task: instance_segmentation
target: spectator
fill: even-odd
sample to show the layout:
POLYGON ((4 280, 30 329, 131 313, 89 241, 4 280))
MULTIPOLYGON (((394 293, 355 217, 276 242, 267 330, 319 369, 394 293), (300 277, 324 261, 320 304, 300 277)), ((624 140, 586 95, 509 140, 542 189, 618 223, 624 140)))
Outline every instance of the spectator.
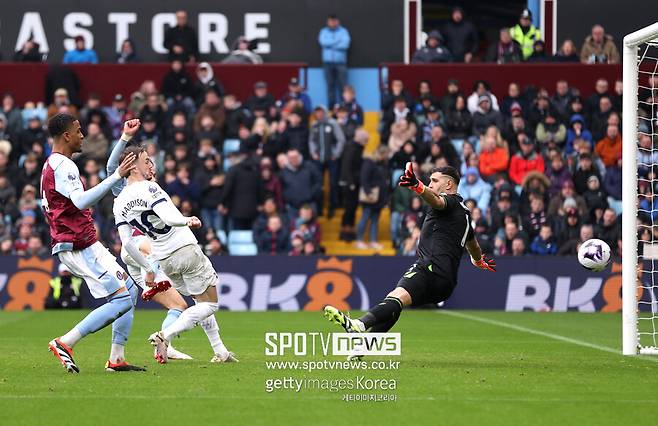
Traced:
POLYGON ((288 232, 283 228, 281 218, 277 215, 268 218, 266 229, 260 234, 256 236, 256 241, 259 254, 272 254, 270 255, 286 253, 290 250, 290 245, 288 232))
POLYGON ((440 103, 440 107, 442 112, 445 117, 449 112, 454 109, 457 97, 463 95, 460 90, 458 80, 452 78, 447 81, 447 89, 445 95, 441 98, 440 103))
POLYGON ((590 219, 596 220, 595 210, 600 210, 603 212, 608 206, 606 195, 600 188, 600 179, 595 175, 591 175, 587 181, 587 190, 583 194, 583 198, 585 199, 590 215, 590 219))
POLYGON ((196 113, 193 128, 195 133, 198 133, 203 130, 202 122, 204 117, 208 116, 212 118, 212 129, 218 132, 224 127, 225 119, 225 112, 221 100, 214 90, 209 90, 205 95, 205 101, 196 113))
POLYGON ((534 48, 534 42, 541 39, 541 33, 532 23, 532 15, 529 9, 525 8, 522 12, 518 24, 510 29, 510 35, 513 40, 519 44, 523 60, 527 60, 532 55, 534 48))
POLYGON ((288 162, 286 166, 280 173, 283 189, 283 199, 290 216, 295 217, 298 209, 304 204, 310 204, 316 207, 316 201, 321 194, 322 188, 322 179, 321 175, 315 166, 309 162, 305 162, 297 149, 292 148, 287 152, 288 162))
POLYGON ((346 106, 342 105, 336 109, 335 114, 335 120, 339 125, 345 137, 346 143, 352 141, 355 135, 358 126, 355 121, 350 120, 349 112, 350 113, 346 106))
POLYGON ((85 141, 82 147, 82 154, 97 161, 97 163, 104 165, 108 156, 109 144, 108 140, 102 132, 100 126, 96 123, 90 123, 87 128, 87 134, 85 138, 85 141))
POLYGON ((405 119, 402 120, 391 124, 390 135, 388 139, 388 147, 393 154, 397 153, 406 141, 414 141, 416 133, 416 124, 405 119))
POLYGON ((611 207, 605 210, 601 221, 594 226, 594 236, 604 241, 610 245, 610 247, 615 247, 620 233, 620 225, 617 220, 617 214, 611 207))
MULTIPOLYGON (((494 255, 513 255, 513 241, 518 238, 525 240, 525 236, 519 228, 517 221, 512 219, 505 223, 503 228, 499 229, 498 233, 496 237, 494 255)), ((517 253, 519 246, 517 242, 517 253)), ((523 250, 525 250, 525 246, 523 246, 523 250)))
POLYGON ((80 295, 80 291, 83 281, 82 279, 72 275, 70 270, 64 263, 60 263, 58 267, 58 275, 49 281, 50 288, 45 303, 45 309, 79 309, 82 307, 80 295))
POLYGON ((530 249, 531 253, 544 256, 547 255, 555 255, 557 252, 557 246, 556 241, 553 235, 551 227, 548 223, 544 223, 541 227, 539 234, 533 239, 530 249))
POLYGON ((389 154, 388 147, 380 145, 372 158, 366 158, 363 162, 360 179, 361 187, 359 196, 359 200, 362 206, 362 215, 357 227, 357 239, 356 246, 359 250, 368 248, 364 241, 366 226, 370 223, 369 233, 370 241, 370 248, 380 251, 383 247, 378 241, 378 230, 379 218, 382 208, 388 204, 389 177, 390 175, 386 166, 389 154))
POLYGON ((427 144, 425 144, 418 149, 417 152, 419 162, 424 162, 432 149, 435 144, 440 150, 440 155, 445 158, 449 165, 459 170, 460 166, 460 161, 458 153, 448 138, 444 136, 444 132, 442 126, 436 126, 431 130, 430 139, 427 144))
POLYGON ((288 222, 285 216, 281 216, 281 211, 278 207, 275 198, 270 195, 266 195, 260 212, 254 221, 253 228, 253 235, 256 236, 262 234, 266 230, 269 218, 275 216, 279 216, 285 229, 289 229, 288 222))
POLYGON ((342 96, 342 101, 341 106, 343 106, 348 112, 349 121, 354 123, 358 126, 362 126, 364 122, 364 115, 363 110, 356 100, 355 91, 353 87, 349 85, 345 85, 343 89, 342 96))
POLYGON ((262 81, 259 81, 254 84, 254 94, 247 99, 246 103, 246 107, 254 114, 257 110, 268 112, 275 104, 275 100, 274 96, 270 93, 268 93, 268 87, 266 82, 262 81))
POLYGON ((523 116, 519 105, 512 105, 511 111, 512 117, 507 123, 504 129, 502 130, 503 138, 508 141, 510 152, 512 154, 516 153, 520 149, 519 136, 522 132, 525 135, 532 135, 534 132, 530 128, 523 116))
POLYGON ((250 111, 246 108, 236 99, 235 95, 228 94, 224 96, 223 101, 225 117, 225 127, 224 125, 223 133, 227 139, 236 139, 239 135, 239 131, 241 127, 251 127, 252 116, 250 111))
POLYGON ((263 185, 260 179, 260 173, 259 166, 253 159, 248 157, 243 152, 239 152, 234 155, 234 163, 227 173, 220 203, 220 212, 230 218, 230 229, 239 229, 243 230, 252 228, 253 222, 258 213, 258 208, 262 203, 264 195, 263 185))
POLYGON ((395 106, 395 105, 401 98, 407 108, 411 111, 414 106, 414 100, 412 96, 404 87, 404 83, 399 79, 393 79, 390 85, 390 90, 386 89, 382 95, 381 106, 382 111, 386 114, 390 112, 395 106))
MULTIPOLYGON (((207 242, 204 248, 204 253, 208 256, 217 256, 224 255, 228 254, 228 250, 226 248, 217 237, 215 237, 213 233, 211 238, 207 238, 207 242)), ((208 230, 211 232, 213 230, 208 230)))
POLYGON ((511 181, 517 185, 521 185, 527 174, 532 171, 544 173, 545 166, 543 157, 537 153, 534 141, 527 136, 524 132, 518 133, 518 142, 520 149, 512 158, 510 163, 509 172, 511 181))
POLYGON ((195 30, 188 25, 188 19, 187 12, 179 9, 176 13, 176 25, 167 29, 164 36, 164 46, 168 51, 168 60, 171 61, 178 59, 183 62, 196 62, 199 56, 198 47, 198 38, 195 30))
POLYGON ((535 103, 532 105, 528 114, 528 121, 531 128, 535 129, 535 133, 537 127, 544 119, 548 114, 552 114, 554 118, 557 117, 558 113, 550 103, 550 99, 547 95, 543 93, 539 93, 536 98, 535 103))
MULTIPOLYGON (((339 163, 345 144, 345 136, 340 126, 335 119, 329 117, 323 106, 317 106, 314 111, 315 120, 310 129, 309 142, 309 148, 312 159, 318 163, 321 175, 328 170, 330 181, 330 201, 328 213, 328 217, 332 218, 334 213, 334 209, 338 207, 339 197, 338 191, 339 171, 339 163)), ((322 202, 320 201, 319 214, 322 210, 322 202)))
POLYGON ((521 113, 528 111, 528 106, 526 102, 524 97, 522 96, 521 91, 519 84, 515 82, 511 82, 508 87, 508 94, 503 100, 500 106, 500 113, 509 118, 513 115, 511 110, 513 106, 517 109, 519 109, 521 113))
POLYGON ((586 224, 581 225, 575 209, 572 209, 567 213, 565 225, 558 239, 558 255, 577 255, 580 245, 587 240, 594 238, 594 234, 592 225, 586 224))
POLYGON ((63 60, 63 64, 79 64, 86 63, 97 64, 99 60, 95 51, 91 49, 87 49, 85 45, 86 44, 85 39, 79 35, 74 38, 75 46, 74 50, 68 50, 65 54, 63 60))
POLYGON ((567 81, 563 79, 559 79, 556 84, 556 91, 555 95, 551 99, 551 103, 557 110, 560 115, 560 121, 567 122, 570 117, 567 114, 568 107, 574 95, 572 90, 569 86, 567 81))
POLYGON ((556 119, 554 112, 549 109, 541 122, 537 125, 536 132, 536 139, 543 146, 543 150, 557 147, 561 149, 565 141, 567 132, 566 131, 566 127, 556 119))
POLYGON ((613 210, 618 214, 622 214, 622 165, 621 152, 618 158, 612 166, 606 167, 606 170, 603 183, 604 189, 608 196, 607 202, 613 210))
POLYGON ((479 41, 476 29, 471 22, 464 20, 464 12, 463 8, 457 6, 452 9, 451 16, 451 20, 444 25, 442 32, 445 39, 446 48, 452 53, 454 62, 463 62, 468 63, 472 62, 478 51, 479 45, 479 41))
POLYGON ((381 141, 388 141, 394 124, 399 122, 406 121, 407 123, 403 125, 404 129, 413 129, 413 137, 416 133, 416 127, 411 110, 407 105, 404 97, 400 96, 395 99, 392 109, 385 111, 382 117, 382 122, 381 141))
POLYGON ((468 110, 472 115, 476 112, 479 107, 480 98, 484 95, 489 96, 491 104, 491 109, 498 111, 500 110, 497 98, 491 91, 489 83, 483 80, 478 80, 474 82, 473 88, 473 92, 467 99, 467 106, 468 110))
POLYGON ((304 159, 310 160, 309 145, 309 130, 306 126, 306 123, 302 120, 303 112, 299 110, 294 110, 287 116, 286 127, 281 136, 281 146, 289 150, 292 149, 296 150, 301 153, 304 159))
POLYGON ((591 130, 592 136, 595 141, 602 139, 605 135, 612 116, 617 114, 612 109, 612 103, 610 98, 606 95, 600 97, 599 104, 590 116, 591 130))
POLYGON ((549 158, 552 160, 546 170, 546 175, 549 179, 551 183, 549 190, 550 195, 553 196, 557 195, 567 182, 570 184, 571 189, 573 189, 573 183, 570 171, 566 166, 563 157, 559 153, 549 154, 549 158))
MULTIPOLYGON (((618 112, 616 113, 621 113, 622 109, 623 85, 622 79, 618 78, 615 81, 613 92, 610 97, 612 104, 613 111, 618 112)), ((643 105, 645 104, 640 104, 643 105)))
POLYGON ((197 108, 201 106, 205 99, 205 93, 210 90, 213 90, 221 99, 225 94, 225 90, 221 82, 214 78, 214 71, 208 62, 202 62, 197 65, 196 72, 197 80, 192 90, 195 102, 197 108))
POLYGON ((600 101, 601 97, 608 97, 609 83, 605 78, 598 78, 595 83, 595 92, 587 98, 584 107, 584 114, 590 118, 600 107, 600 101))
POLYGON ((597 24, 592 27, 591 34, 585 38, 580 55, 580 61, 587 64, 600 63, 616 64, 620 62, 620 56, 616 46, 611 35, 605 34, 605 30, 602 26, 597 24))
POLYGON ((586 217, 588 213, 587 205, 583 197, 575 192, 573 183, 569 180, 565 180, 562 185, 560 190, 557 194, 552 196, 548 205, 548 213, 549 217, 554 218, 558 216, 564 216, 565 212, 571 207, 575 208, 579 217, 586 217))
POLYGON ((261 161, 260 171, 261 169, 261 178, 263 182, 264 189, 266 196, 273 197, 279 210, 284 210, 283 195, 283 191, 281 181, 278 175, 274 173, 271 163, 261 161))
POLYGON ((26 156, 22 166, 19 170, 15 181, 15 185, 17 192, 22 193, 24 188, 29 185, 35 188, 41 187, 40 186, 41 169, 39 168, 38 157, 33 153, 26 154, 26 156))
POLYGON ((42 55, 40 52, 40 45, 31 38, 30 37, 23 45, 20 50, 19 50, 14 53, 13 60, 15 62, 43 62, 46 55, 42 55))
MULTIPOLYGON (((391 199, 391 208, 390 225, 391 239, 395 247, 400 247, 405 237, 412 233, 407 228, 404 219, 410 205, 411 205, 414 194, 406 188, 400 186, 394 183, 391 199)), ((412 161, 412 166, 417 172, 418 168, 418 164, 412 161)), ((403 172, 403 170, 398 169, 399 174, 403 172)))
POLYGON ((321 238, 321 229, 316 217, 311 206, 309 205, 303 205, 300 209, 297 217, 294 223, 294 229, 291 234, 291 237, 298 235, 302 237, 303 241, 311 241, 315 244, 320 244, 321 238))
POLYGON ((531 241, 535 239, 535 237, 539 235, 541 227, 549 223, 549 220, 544 202, 543 195, 538 193, 532 193, 529 195, 530 205, 530 211, 523 219, 523 229, 527 234, 531 241))
POLYGON ((200 185, 191 178, 191 173, 188 165, 184 163, 179 163, 176 172, 176 178, 165 187, 167 192, 171 197, 176 196, 183 201, 199 202, 201 191, 200 185))
POLYGON ((524 239, 520 237, 517 237, 512 240, 512 248, 511 255, 514 256, 524 256, 526 253, 526 244, 524 239))
POLYGON ((11 93, 5 93, 2 99, 2 107, 1 111, 4 115, 7 121, 6 126, 6 130, 9 134, 12 141, 15 142, 23 128, 23 118, 20 109, 15 104, 15 99, 11 93))
MULTIPOLYGON (((339 184, 342 189, 342 193, 344 204, 344 211, 341 223, 340 239, 346 241, 351 242, 356 238, 356 234, 354 230, 356 210, 358 206, 358 195, 360 187, 360 175, 362 163, 363 150, 368 141, 368 133, 363 129, 358 129, 352 141, 347 140, 341 160, 339 184)), ((393 222, 393 212, 391 219, 393 222)))
POLYGON ((412 63, 433 63, 452 62, 453 58, 451 53, 447 48, 442 45, 444 41, 443 37, 438 30, 433 30, 428 35, 425 46, 422 47, 413 54, 412 63))
POLYGON ((177 58, 171 62, 171 68, 163 78, 161 89, 164 96, 170 109, 174 109, 174 105, 184 108, 188 113, 192 113, 196 109, 192 99, 193 95, 193 85, 190 77, 183 67, 183 62, 177 58))
POLYGON ((567 131, 566 140, 564 151, 565 154, 570 155, 575 151, 574 142, 577 138, 588 143, 594 149, 594 144, 592 134, 586 127, 583 116, 579 114, 574 114, 570 120, 570 127, 567 131))
POLYGON ((617 125, 608 125, 607 129, 606 136, 598 142, 595 147, 596 154, 600 157, 606 167, 613 167, 622 153, 622 140, 617 125))
POLYGON ((340 25, 340 19, 334 14, 328 16, 327 21, 327 25, 321 29, 318 37, 318 41, 322 49, 322 60, 328 92, 328 105, 334 105, 340 97, 340 92, 347 82, 347 52, 350 46, 351 40, 348 30, 340 25))
POLYGON ((473 114, 473 134, 478 136, 483 135, 486 130, 489 126, 494 126, 498 128, 502 128, 502 115, 496 110, 492 109, 492 100, 489 95, 481 95, 478 102, 478 109, 473 114))
POLYGON ((464 96, 459 94, 455 99, 455 103, 453 108, 447 113, 446 121, 448 136, 454 140, 465 140, 472 135, 472 117, 466 106, 466 102, 464 96))
POLYGON ((599 182, 601 181, 601 175, 597 166, 593 163, 591 155, 588 153, 584 153, 579 156, 577 167, 573 175, 573 179, 576 191, 578 194, 582 194, 587 190, 590 177, 596 177, 599 182))
POLYGON ((222 63, 233 64, 262 64, 263 60, 261 56, 254 51, 258 44, 248 40, 245 36, 241 36, 236 39, 231 48, 232 49, 228 56, 221 61, 222 63))
POLYGON ((50 105, 53 101, 55 89, 62 88, 66 89, 71 103, 75 105, 76 107, 81 105, 80 96, 79 98, 80 82, 76 73, 69 67, 54 64, 49 66, 46 76, 45 89, 44 88, 45 98, 44 105, 50 105))
POLYGON ((141 60, 137 54, 133 40, 128 38, 122 42, 121 46, 120 51, 117 55, 116 62, 120 64, 135 63, 141 62, 141 60))
POLYGON ((199 172, 200 190, 201 190, 200 205, 202 221, 207 228, 211 228, 215 231, 225 229, 224 218, 219 209, 219 201, 222 196, 223 188, 225 181, 225 175, 219 171, 219 168, 215 157, 211 155, 203 158, 203 166, 199 172))
POLYGON ((60 111, 62 107, 68 107, 68 113, 77 117, 78 115, 77 107, 71 104, 71 103, 67 89, 63 88, 59 88, 54 92, 53 101, 48 107, 48 119, 60 111))
POLYGON ((146 113, 141 116, 141 126, 134 138, 133 137, 134 142, 140 143, 144 142, 149 141, 157 145, 165 144, 161 134, 158 129, 158 125, 156 119, 154 115, 150 113, 146 113))
POLYGON ((527 58, 527 62, 533 63, 542 62, 549 62, 549 58, 546 53, 545 48, 545 43, 541 40, 536 40, 533 45, 533 51, 531 55, 527 58))
POLYGON ((19 143, 16 150, 18 156, 32 152, 37 148, 42 154, 48 138, 46 133, 38 116, 33 114, 29 119, 27 124, 27 128, 22 131, 18 139, 19 143))
POLYGON ((499 141, 497 141, 494 137, 486 136, 482 142, 482 151, 480 155, 480 160, 479 167, 480 173, 484 180, 488 182, 492 180, 497 173, 508 170, 509 154, 508 149, 499 141))
POLYGON ((486 214, 488 212, 491 196, 492 186, 481 179, 477 168, 473 167, 469 167, 466 171, 465 178, 460 181, 457 192, 466 200, 471 199, 475 200, 477 207, 486 214))
POLYGON ((554 62, 570 62, 568 63, 576 62, 580 62, 576 47, 572 40, 566 39, 562 44, 560 48, 557 53, 553 57, 554 62))
POLYGON ((509 29, 505 28, 502 28, 499 33, 499 39, 497 43, 490 45, 487 54, 487 62, 491 62, 499 64, 516 63, 522 61, 522 55, 521 48, 518 42, 512 39, 512 36, 509 29))
POLYGON ((293 77, 289 80, 288 87, 288 91, 282 96, 281 101, 281 105, 286 105, 293 100, 297 104, 291 109, 300 108, 304 111, 305 115, 310 115, 312 106, 311 101, 309 96, 303 89, 299 82, 299 80, 297 77, 293 77))
POLYGON ((128 114, 127 105, 123 95, 118 92, 113 98, 111 106, 102 109, 107 121, 107 127, 109 128, 113 141, 120 138, 122 131, 123 123, 128 120, 128 114))
POLYGON ((425 143, 429 143, 432 138, 431 134, 434 127, 438 127, 443 125, 443 118, 439 109, 438 109, 433 105, 429 105, 426 110, 421 120, 417 120, 420 126, 420 131, 417 136, 417 141, 425 143))

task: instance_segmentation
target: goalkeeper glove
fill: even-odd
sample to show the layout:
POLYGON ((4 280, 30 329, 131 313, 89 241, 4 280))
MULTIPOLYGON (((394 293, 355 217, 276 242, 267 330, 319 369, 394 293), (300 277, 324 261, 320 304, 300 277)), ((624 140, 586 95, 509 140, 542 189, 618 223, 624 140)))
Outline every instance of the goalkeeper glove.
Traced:
POLYGON ((420 195, 424 191, 425 187, 423 183, 417 179, 413 170, 411 162, 406 162, 406 168, 404 174, 400 177, 399 186, 406 187, 420 195))
POLYGON ((473 265, 480 269, 487 270, 492 272, 496 272, 496 263, 494 259, 488 258, 483 254, 482 253, 481 259, 476 261, 476 260, 471 257, 471 261, 473 265))

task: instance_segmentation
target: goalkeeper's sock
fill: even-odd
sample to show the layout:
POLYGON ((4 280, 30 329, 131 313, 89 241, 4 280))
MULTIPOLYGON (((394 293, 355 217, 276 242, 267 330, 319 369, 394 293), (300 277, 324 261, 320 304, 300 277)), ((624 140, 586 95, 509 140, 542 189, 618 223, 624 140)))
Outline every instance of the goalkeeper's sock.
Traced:
POLYGON ((397 297, 388 296, 381 302, 372 308, 364 315, 359 319, 364 325, 366 329, 378 326, 380 328, 388 327, 385 331, 386 331, 392 327, 398 319, 403 308, 402 302, 397 297))
POLYGON ((205 302, 201 302, 191 307, 190 307, 183 311, 179 318, 166 328, 162 330, 165 339, 169 341, 181 332, 191 329, 209 316, 214 314, 218 309, 218 303, 205 302))
POLYGON ((199 323, 199 324, 203 329, 207 336, 215 355, 216 354, 224 356, 228 351, 221 338, 219 331, 219 327, 214 314, 208 317, 199 323))
POLYGON ((162 323, 161 329, 163 330, 176 321, 180 316, 182 312, 181 310, 175 309, 169 309, 165 318, 162 323))

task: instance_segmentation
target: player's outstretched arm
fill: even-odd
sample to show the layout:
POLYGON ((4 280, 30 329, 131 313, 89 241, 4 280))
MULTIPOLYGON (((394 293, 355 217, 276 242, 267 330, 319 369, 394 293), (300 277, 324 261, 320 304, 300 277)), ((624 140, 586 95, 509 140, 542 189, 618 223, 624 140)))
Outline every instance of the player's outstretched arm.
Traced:
POLYGON ((411 162, 407 162, 404 174, 400 177, 399 186, 405 187, 417 193, 427 204, 436 209, 444 209, 446 205, 445 199, 428 188, 415 176, 411 162))
POLYGON ((130 172, 135 166, 135 160, 136 158, 134 154, 129 154, 114 173, 89 190, 83 190, 81 185, 75 187, 68 195, 70 199, 77 208, 81 210, 88 208, 94 205, 119 181, 130 174, 130 172))
POLYGON ((163 202, 156 202, 152 207, 153 211, 157 214, 164 223, 169 226, 178 226, 176 227, 188 226, 191 228, 198 228, 202 226, 201 222, 196 216, 187 217, 182 214, 170 200, 167 200, 163 202))
POLYGON ((474 237, 466 241, 465 246, 470 255, 471 261, 473 265, 481 269, 488 270, 494 272, 496 271, 496 263, 494 259, 490 259, 485 256, 482 252, 477 239, 474 237))
MULTIPOLYGON (((119 160, 121 155, 125 149, 126 146, 137 132, 141 124, 139 119, 125 121, 122 135, 116 143, 113 148, 108 159, 106 169, 108 176, 113 174, 119 166, 119 160)), ((123 187, 122 184, 117 184, 112 187, 112 192, 117 197, 123 187)))

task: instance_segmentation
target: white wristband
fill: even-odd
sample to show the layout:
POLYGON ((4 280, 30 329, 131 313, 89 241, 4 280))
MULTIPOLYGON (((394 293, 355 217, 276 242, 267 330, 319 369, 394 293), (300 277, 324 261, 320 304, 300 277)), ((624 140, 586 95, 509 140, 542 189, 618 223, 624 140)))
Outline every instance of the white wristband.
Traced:
POLYGON ((121 140, 126 141, 124 142, 128 142, 134 137, 131 135, 127 135, 124 131, 121 136, 121 140))

